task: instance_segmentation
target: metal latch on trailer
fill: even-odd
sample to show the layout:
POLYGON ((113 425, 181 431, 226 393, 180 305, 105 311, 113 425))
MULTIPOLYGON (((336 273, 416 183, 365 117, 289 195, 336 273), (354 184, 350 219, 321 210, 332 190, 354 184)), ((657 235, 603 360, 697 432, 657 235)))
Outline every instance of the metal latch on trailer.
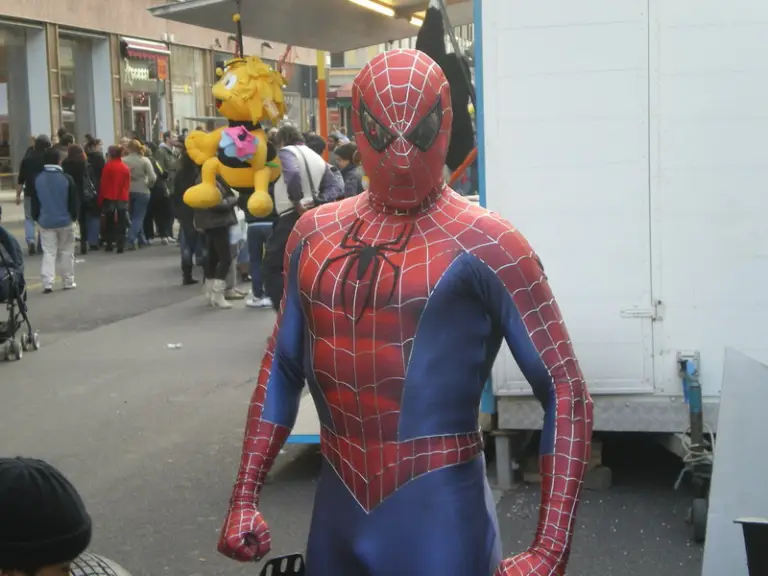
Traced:
POLYGON ((654 302, 653 308, 629 308, 620 311, 620 317, 628 319, 640 319, 649 318, 653 321, 658 321, 662 320, 663 305, 662 301, 659 300, 654 302))

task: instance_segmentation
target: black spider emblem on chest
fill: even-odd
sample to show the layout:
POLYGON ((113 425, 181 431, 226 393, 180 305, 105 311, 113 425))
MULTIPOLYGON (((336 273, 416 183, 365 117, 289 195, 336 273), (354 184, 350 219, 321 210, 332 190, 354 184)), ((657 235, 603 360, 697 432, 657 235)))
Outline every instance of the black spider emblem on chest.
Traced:
POLYGON ((387 265, 393 274, 392 284, 385 305, 391 303, 401 275, 401 268, 391 260, 387 253, 401 253, 405 251, 414 233, 415 225, 411 223, 404 225, 395 239, 375 244, 369 243, 360 236, 365 221, 358 217, 344 236, 338 247, 346 252, 327 259, 319 271, 314 295, 319 295, 324 275, 335 262, 347 259, 339 278, 339 299, 342 309, 357 324, 362 318, 366 310, 371 307, 378 277, 382 267, 387 265), (370 278, 364 293, 362 306, 357 310, 349 310, 345 288, 350 278, 356 265, 356 281, 360 282, 367 277, 370 278))

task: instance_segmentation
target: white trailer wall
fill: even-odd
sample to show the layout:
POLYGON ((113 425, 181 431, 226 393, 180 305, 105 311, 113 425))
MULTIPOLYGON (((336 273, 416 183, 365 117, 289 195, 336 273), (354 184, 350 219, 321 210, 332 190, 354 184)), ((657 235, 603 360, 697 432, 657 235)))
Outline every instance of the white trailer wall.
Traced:
MULTIPOLYGON (((709 0, 540 0, 482 0, 483 86, 487 205, 519 227, 540 255, 560 305, 597 406, 597 427, 606 430, 675 430, 685 426, 687 418, 675 361, 678 351, 700 351, 705 395, 719 395, 724 347, 733 345, 759 358, 768 356, 762 329, 768 319, 767 267, 768 237, 768 106, 768 3, 709 0)), ((529 393, 511 355, 504 351, 494 369, 494 389, 500 399, 500 427, 538 426, 539 413, 533 402, 511 398, 529 393)))
MULTIPOLYGON (((539 254, 564 314, 583 368, 593 386, 612 392, 640 392, 653 390, 651 318, 622 318, 621 312, 628 309, 651 310, 651 294, 648 180, 648 40, 646 0, 599 0, 530 2, 502 0, 484 3, 484 93, 486 128, 487 206, 501 213, 523 232, 539 254)), ((504 394, 528 393, 528 388, 508 351, 498 363, 493 377, 498 390, 504 394)))
POLYGON ((698 349, 702 358, 702 379, 707 393, 719 396, 725 347, 731 346, 761 360, 768 358, 768 288, 768 57, 768 3, 749 0, 652 0, 651 41, 652 176, 654 295, 664 302, 664 318, 654 328, 658 388, 669 393, 677 386, 674 370, 675 350, 698 349))

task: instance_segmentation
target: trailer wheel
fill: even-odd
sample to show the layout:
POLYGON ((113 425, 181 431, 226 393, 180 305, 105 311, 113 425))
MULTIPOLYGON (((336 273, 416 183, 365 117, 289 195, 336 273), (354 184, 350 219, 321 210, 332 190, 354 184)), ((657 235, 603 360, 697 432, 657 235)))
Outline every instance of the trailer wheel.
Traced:
POLYGON ((693 528, 693 538, 696 543, 703 543, 706 537, 706 533, 708 509, 708 500, 705 498, 697 498, 693 500, 693 504, 691 510, 691 521, 693 528))

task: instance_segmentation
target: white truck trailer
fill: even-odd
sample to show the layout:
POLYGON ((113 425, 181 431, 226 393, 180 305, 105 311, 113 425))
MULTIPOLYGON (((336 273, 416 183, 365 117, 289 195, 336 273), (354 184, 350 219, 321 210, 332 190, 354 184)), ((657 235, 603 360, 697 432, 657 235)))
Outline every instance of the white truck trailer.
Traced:
MULTIPOLYGON (((746 0, 540 0, 482 0, 476 3, 476 81, 480 95, 481 194, 487 207, 503 215, 524 233, 540 256, 560 306, 595 404, 595 430, 684 433, 689 421, 678 360, 699 359, 705 421, 715 429, 725 347, 733 346, 757 358, 767 358, 768 276, 768 4, 746 0)), ((510 354, 503 350, 492 373, 500 429, 539 429, 542 413, 510 354)))
MULTIPOLYGON (((474 20, 480 191, 480 202, 517 225, 539 253, 562 310, 595 403, 596 430, 677 433, 687 430, 689 417, 679 370, 679 360, 699 360, 706 422, 715 429, 725 346, 733 346, 756 358, 768 359, 768 289, 768 105, 768 3, 748 0, 448 0, 448 13, 456 26, 474 20)), ((240 8, 246 35, 336 52, 415 35, 412 16, 427 7, 428 0, 245 0, 187 0, 153 8, 156 16, 230 31, 232 9, 240 8), (307 18, 284 18, 286 10, 307 18), (388 12, 372 4, 392 6, 388 12)), ((503 349, 492 374, 500 430, 532 430, 540 427, 542 413, 509 352, 503 349)), ((310 405, 305 407, 308 426, 297 435, 298 442, 317 435, 310 405)))

